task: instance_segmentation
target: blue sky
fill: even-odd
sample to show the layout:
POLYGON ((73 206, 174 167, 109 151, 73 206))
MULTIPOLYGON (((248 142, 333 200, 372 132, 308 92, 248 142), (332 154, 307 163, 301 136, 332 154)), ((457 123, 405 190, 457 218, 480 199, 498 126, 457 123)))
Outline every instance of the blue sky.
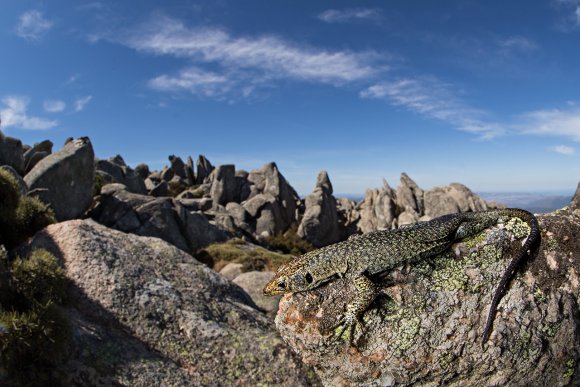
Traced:
POLYGON ((580 0, 462 1, 251 1, 222 0, 200 1, 52 1, 0 0, 0 110, 3 131, 30 144, 49 138, 60 148, 66 137, 90 136, 99 158, 121 154, 131 166, 143 161, 156 169, 167 163, 167 155, 206 155, 214 164, 231 163, 248 171, 272 160, 301 195, 312 191, 318 171, 326 168, 337 193, 363 193, 366 188, 379 187, 383 176, 395 187, 401 171, 407 172, 423 189, 459 181, 477 191, 574 191, 580 174, 580 0))

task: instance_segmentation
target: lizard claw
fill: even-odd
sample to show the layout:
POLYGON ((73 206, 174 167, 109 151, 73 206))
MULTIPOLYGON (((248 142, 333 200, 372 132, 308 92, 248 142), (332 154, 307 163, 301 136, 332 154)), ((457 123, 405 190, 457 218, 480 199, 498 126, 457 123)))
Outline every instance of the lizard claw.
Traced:
POLYGON ((338 333, 334 332, 332 342, 338 342, 341 338, 344 333, 348 328, 349 332, 349 343, 351 344, 353 343, 356 329, 356 326, 359 324, 364 326, 364 324, 358 320, 355 314, 351 312, 347 312, 337 320, 337 323, 330 329, 334 330, 342 325, 342 327, 338 333))

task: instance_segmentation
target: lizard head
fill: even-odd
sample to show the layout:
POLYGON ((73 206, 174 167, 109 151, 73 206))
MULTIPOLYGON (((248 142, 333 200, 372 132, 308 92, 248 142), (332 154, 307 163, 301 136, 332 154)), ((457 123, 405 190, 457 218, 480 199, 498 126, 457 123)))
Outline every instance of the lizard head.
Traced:
POLYGON ((307 271, 302 260, 298 258, 280 267, 275 275, 266 285, 263 290, 264 295, 276 295, 293 292, 309 290, 317 286, 311 273, 307 271))

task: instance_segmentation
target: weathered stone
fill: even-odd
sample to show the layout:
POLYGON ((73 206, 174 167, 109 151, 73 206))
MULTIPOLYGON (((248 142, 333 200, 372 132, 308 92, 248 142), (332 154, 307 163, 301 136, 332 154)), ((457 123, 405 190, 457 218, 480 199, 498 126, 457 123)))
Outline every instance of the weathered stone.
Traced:
POLYGON ((92 199, 95 170, 93 149, 89 139, 85 137, 76 140, 68 144, 57 152, 50 155, 39 162, 24 178, 30 190, 39 189, 37 195, 42 201, 50 205, 55 212, 57 220, 61 221, 75 218, 81 216, 90 204, 92 199))
POLYGON ((100 194, 103 195, 112 195, 120 191, 127 190, 127 188, 125 185, 118 183, 112 183, 102 186, 101 189, 100 194))
POLYGON ((210 178, 212 182, 210 191, 210 195, 213 200, 214 204, 224 205, 230 202, 236 201, 236 195, 239 201, 239 193, 235 177, 235 166, 230 164, 226 165, 221 165, 212 171, 210 178))
POLYGON ((282 298, 275 322, 284 340, 309 364, 313 365, 324 385, 356 386, 425 385, 559 385, 580 385, 580 343, 578 305, 580 301, 580 283, 577 272, 580 263, 580 218, 568 210, 560 210, 556 213, 538 216, 543 243, 516 276, 501 301, 490 338, 482 347, 481 338, 491 297, 514 252, 522 246, 511 231, 518 228, 499 226, 490 227, 474 239, 455 244, 446 252, 425 262, 414 263, 393 270, 378 286, 389 286, 364 314, 364 328, 356 330, 353 345, 349 344, 347 332, 336 342, 333 328, 337 318, 353 300, 357 290, 350 279, 338 279, 317 287, 315 291, 290 294, 282 298))
POLYGON ((161 172, 161 179, 166 181, 168 182, 172 179, 174 175, 174 171, 170 168, 164 167, 162 171, 161 172))
POLYGON ((399 209, 405 209, 407 206, 414 210, 420 216, 424 214, 423 194, 423 190, 417 186, 417 185, 406 173, 402 173, 400 179, 400 184, 397 188, 396 193, 396 203, 399 209))
POLYGON ((203 155, 199 155, 196 165, 197 167, 196 184, 203 184, 212 172, 214 168, 208 159, 203 155))
POLYGON ((256 305, 271 315, 275 315, 278 310, 278 306, 281 296, 276 296, 272 297, 268 296, 264 296, 263 291, 264 286, 271 280, 274 275, 273 272, 250 271, 250 272, 241 273, 233 279, 233 282, 242 288, 251 298, 256 305))
POLYGON ((397 216, 396 193, 383 178, 383 185, 382 189, 367 190, 364 199, 360 204, 360 220, 357 225, 359 231, 363 233, 379 230, 396 228, 398 226, 397 221, 397 216))
POLYGON ((360 220, 360 213, 357 208, 356 202, 350 199, 346 198, 338 198, 337 201, 337 210, 339 229, 341 233, 340 239, 342 240, 346 239, 350 236, 358 232, 357 226, 360 220))
POLYGON ((151 196, 160 197, 164 197, 169 196, 169 186, 166 180, 161 180, 161 182, 153 187, 149 192, 150 197, 151 196))
POLYGON ((326 171, 321 171, 318 176, 316 186, 313 192, 305 198, 305 211, 301 222, 297 231, 298 236, 307 240, 315 247, 320 247, 339 241, 341 234, 339 227, 336 200, 332 194, 332 185, 326 171))
POLYGON ((421 216, 415 210, 415 209, 408 205, 407 205, 402 213, 400 213, 397 219, 397 223, 399 227, 401 226, 414 224, 418 223, 421 216))
POLYGON ((213 207, 213 200, 210 198, 195 198, 189 199, 181 198, 177 199, 179 203, 185 207, 189 211, 207 211, 213 207))
POLYGON ((134 171, 144 180, 148 178, 150 174, 150 171, 148 165, 143 163, 139 163, 141 164, 136 165, 134 171))
POLYGON ((24 159, 22 142, 20 140, 10 137, 4 136, 0 136, 0 165, 9 165, 20 174, 23 175, 25 166, 24 159))
POLYGON ((142 177, 132 169, 126 165, 123 159, 120 155, 105 160, 96 160, 96 168, 97 172, 101 171, 106 173, 112 177, 114 182, 126 185, 128 190, 133 193, 144 194, 148 191, 142 177))
MULTIPOLYGON (((95 336, 92 342, 74 340, 73 354, 80 352, 76 346, 83 343, 91 345, 83 351, 95 357, 85 355, 71 360, 78 368, 78 360, 83 359, 84 374, 96 374, 105 385, 309 385, 315 382, 306 378, 302 366, 279 337, 268 318, 256 309, 254 304, 242 289, 180 250, 159 239, 142 237, 109 229, 89 220, 60 223, 50 226, 36 236, 29 247, 49 249, 63 264, 67 275, 73 283, 70 308, 80 314, 82 319, 92 323, 78 330, 95 336), (137 341, 144 343, 139 351, 134 352, 137 341), (125 331, 137 339, 132 341, 125 331), (98 339, 112 341, 101 344, 98 339)), ((86 385, 87 380, 76 374, 71 385, 86 385)))
POLYGON ((219 272, 220 274, 224 276, 230 280, 234 280, 238 275, 242 274, 242 270, 243 264, 239 263, 231 262, 224 266, 219 272))
MULTIPOLYGON (((275 163, 268 163, 262 167, 250 172, 247 179, 250 185, 250 193, 249 198, 243 205, 253 217, 258 216, 257 223, 262 231, 278 233, 283 232, 290 228, 297 221, 298 213, 298 206, 300 199, 296 192, 288 183, 279 171, 275 163), (258 213, 252 210, 248 210, 249 207, 245 203, 250 202, 258 195, 264 195, 268 204, 267 214, 258 213)), ((251 207, 255 207, 256 203, 252 203, 251 207)), ((260 231, 256 230, 259 235, 260 231)))
POLYGON ((172 169, 174 176, 178 176, 183 179, 186 179, 185 166, 185 165, 180 157, 174 155, 170 155, 168 158, 170 162, 170 168, 172 169))
POLYGON ((189 186, 193 186, 196 182, 195 178, 194 169, 193 159, 189 156, 188 156, 186 165, 185 166, 185 180, 187 185, 189 186))
POLYGON ((570 207, 573 211, 574 210, 580 209, 580 184, 579 182, 574 196, 573 197, 571 201, 570 207))
POLYGON ((485 201, 476 195, 464 185, 457 183, 452 183, 448 186, 442 187, 435 187, 429 190, 424 193, 424 202, 425 214, 428 220, 442 215, 459 212, 469 212, 487 210, 489 207, 485 201))
POLYGON ((45 157, 52 153, 53 144, 50 140, 46 140, 39 143, 34 144, 34 146, 27 150, 24 154, 24 161, 25 169, 26 173, 30 171, 37 163, 45 157))

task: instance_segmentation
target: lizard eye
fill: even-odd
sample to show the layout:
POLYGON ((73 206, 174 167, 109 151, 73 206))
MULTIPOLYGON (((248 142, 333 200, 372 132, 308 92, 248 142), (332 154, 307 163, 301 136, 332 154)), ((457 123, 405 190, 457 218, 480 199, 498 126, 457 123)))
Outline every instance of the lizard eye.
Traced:
POLYGON ((305 276, 306 281, 310 284, 311 283, 313 282, 313 278, 311 274, 309 273, 308 272, 305 276))
POLYGON ((278 286, 280 289, 284 289, 286 288, 286 284, 284 282, 280 282, 279 281, 278 286))

